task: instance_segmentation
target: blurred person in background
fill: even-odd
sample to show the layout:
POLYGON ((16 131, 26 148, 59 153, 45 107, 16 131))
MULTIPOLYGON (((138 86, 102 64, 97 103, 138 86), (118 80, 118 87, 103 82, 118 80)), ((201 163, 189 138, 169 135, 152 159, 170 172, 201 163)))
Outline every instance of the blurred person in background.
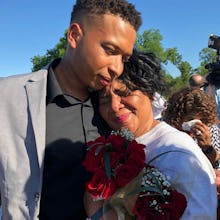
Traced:
POLYGON ((162 115, 161 114, 164 109, 165 109, 166 101, 164 97, 160 94, 157 92, 155 92, 153 101, 152 102, 152 108, 154 116, 155 119, 160 120, 162 119, 162 115))
MULTIPOLYGON (((205 91, 215 100, 217 107, 217 111, 219 122, 220 120, 220 70, 218 69, 216 69, 216 70, 207 74, 206 79, 208 83, 208 85, 205 91)), ((217 125, 220 127, 220 124, 217 125)))
POLYGON ((166 108, 162 114, 163 120, 172 126, 179 130, 187 132, 198 144, 201 149, 206 155, 208 157, 214 168, 220 169, 219 161, 220 145, 220 130, 217 125, 218 124, 217 111, 216 104, 212 98, 202 90, 193 88, 188 88, 188 87, 179 90, 171 95, 168 99, 166 108), (184 130, 183 125, 184 122, 188 122, 195 119, 201 120, 195 123, 190 129, 184 130))
POLYGON ((197 74, 192 74, 189 79, 189 87, 194 88, 199 88, 203 90, 205 89, 205 88, 208 84, 205 78, 206 77, 201 76, 203 75, 197 74))

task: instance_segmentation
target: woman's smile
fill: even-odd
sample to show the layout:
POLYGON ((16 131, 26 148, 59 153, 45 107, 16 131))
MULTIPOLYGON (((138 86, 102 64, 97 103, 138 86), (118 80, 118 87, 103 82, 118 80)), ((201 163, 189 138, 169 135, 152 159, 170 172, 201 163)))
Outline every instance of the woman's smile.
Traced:
POLYGON ((126 114, 121 114, 121 115, 116 117, 118 122, 123 123, 125 123, 128 119, 130 115, 130 113, 124 113, 126 114))

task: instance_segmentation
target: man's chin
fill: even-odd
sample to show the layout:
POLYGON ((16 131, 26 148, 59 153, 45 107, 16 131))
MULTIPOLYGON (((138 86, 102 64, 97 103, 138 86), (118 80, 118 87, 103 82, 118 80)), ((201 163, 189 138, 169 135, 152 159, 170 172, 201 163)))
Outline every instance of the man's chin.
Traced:
POLYGON ((99 91, 105 88, 105 86, 101 85, 97 85, 93 87, 89 87, 86 89, 90 92, 99 91))

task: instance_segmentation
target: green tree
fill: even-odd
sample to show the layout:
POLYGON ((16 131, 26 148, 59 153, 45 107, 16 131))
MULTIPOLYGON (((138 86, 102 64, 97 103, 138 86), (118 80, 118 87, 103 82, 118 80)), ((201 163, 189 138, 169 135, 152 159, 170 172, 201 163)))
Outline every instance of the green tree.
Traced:
POLYGON ((172 48, 167 48, 164 53, 165 53, 165 58, 164 62, 166 65, 167 61, 170 61, 173 65, 178 66, 182 61, 182 57, 178 52, 176 47, 172 48))
POLYGON ((183 61, 185 62, 181 62, 178 66, 179 71, 180 69, 181 75, 182 85, 181 87, 186 85, 186 83, 187 85, 190 77, 190 74, 192 69, 191 65, 186 61, 183 61))
POLYGON ((168 73, 164 72, 164 79, 167 85, 167 87, 166 96, 170 93, 181 87, 185 86, 188 82, 189 77, 192 70, 192 69, 191 65, 187 62, 186 61, 182 61, 182 57, 179 53, 176 47, 170 48, 165 48, 162 46, 162 42, 163 38, 159 30, 152 29, 144 31, 142 35, 140 34, 137 35, 137 39, 136 46, 139 50, 147 52, 152 52, 156 54, 156 55, 161 61, 165 66, 169 62, 175 66, 180 71, 181 75, 180 77, 174 78, 168 73))
POLYGON ((199 60, 201 61, 201 65, 206 65, 208 63, 216 62, 217 55, 215 50, 214 50, 210 48, 204 48, 200 51, 199 56, 199 60))
POLYGON ((166 90, 164 91, 163 95, 166 99, 175 89, 175 86, 176 82, 175 78, 174 78, 168 73, 164 72, 164 81, 166 86, 166 90))
POLYGON ((31 63, 32 61, 33 65, 32 71, 36 71, 42 68, 56 58, 61 57, 63 56, 66 48, 67 39, 66 37, 67 31, 65 31, 64 35, 61 39, 60 37, 58 44, 57 43, 53 49, 51 49, 47 50, 45 55, 42 56, 38 55, 31 58, 31 63))
POLYGON ((200 66, 199 66, 193 70, 192 69, 192 73, 196 73, 204 76, 205 75, 208 73, 208 69, 205 67, 207 64, 216 62, 217 58, 217 54, 215 50, 212 49, 207 47, 208 48, 203 48, 199 53, 200 66))
POLYGON ((169 61, 174 65, 178 66, 178 64, 182 61, 182 57, 178 52, 176 47, 170 48, 166 48, 168 49, 163 48, 162 43, 163 38, 158 29, 151 29, 143 31, 143 34, 137 34, 137 38, 136 45, 137 49, 147 52, 153 52, 165 65, 169 61))
POLYGON ((163 61, 165 60, 164 54, 164 50, 162 46, 161 42, 163 38, 159 30, 151 29, 143 31, 143 34, 137 34, 136 46, 139 50, 147 52, 151 52, 155 53, 155 55, 163 61))

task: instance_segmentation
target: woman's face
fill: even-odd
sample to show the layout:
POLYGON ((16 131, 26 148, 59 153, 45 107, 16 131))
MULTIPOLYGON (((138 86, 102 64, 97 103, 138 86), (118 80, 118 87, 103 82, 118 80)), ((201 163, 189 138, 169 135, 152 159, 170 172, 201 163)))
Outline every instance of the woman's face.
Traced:
POLYGON ((100 113, 103 118, 113 130, 118 130, 123 128, 127 128, 137 137, 145 133, 150 130, 155 123, 155 120, 153 116, 151 104, 151 100, 142 91, 138 90, 133 91, 129 91, 124 84, 118 81, 114 80, 110 85, 100 92, 99 99, 100 100, 99 109, 100 113))

